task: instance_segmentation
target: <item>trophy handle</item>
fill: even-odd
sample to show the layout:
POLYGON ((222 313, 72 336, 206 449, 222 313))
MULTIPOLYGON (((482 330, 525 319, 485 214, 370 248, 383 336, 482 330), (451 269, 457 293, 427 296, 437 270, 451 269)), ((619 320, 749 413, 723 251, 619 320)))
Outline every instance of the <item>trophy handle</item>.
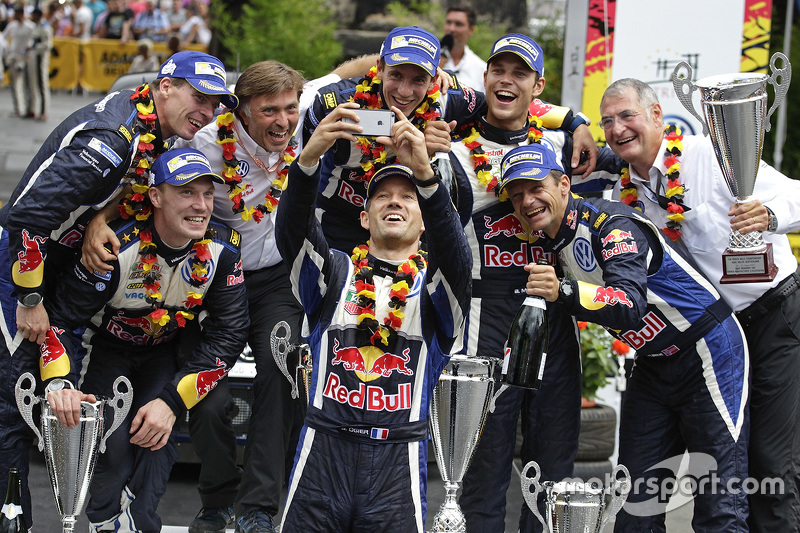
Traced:
POLYGON ((503 383, 499 389, 492 396, 489 404, 488 411, 490 413, 494 413, 496 406, 496 401, 500 396, 510 385, 503 383))
POLYGON ((611 496, 611 501, 609 505, 603 513, 603 517, 599 531, 603 531, 603 529, 609 521, 615 517, 622 508, 626 501, 632 485, 629 471, 624 465, 620 464, 611 472, 608 492, 611 496), (623 473, 622 479, 616 479, 619 472, 623 473))
POLYGON ((291 397, 296 400, 299 396, 297 381, 292 377, 287 368, 287 356, 293 347, 290 342, 291 334, 291 330, 289 324, 284 321, 280 321, 274 326, 270 336, 270 341, 272 353, 277 366, 292 386, 291 397), (285 330, 285 336, 278 335, 281 329, 285 330))
POLYGON ((127 415, 130 409, 132 403, 133 395, 132 387, 130 381, 124 376, 119 376, 113 384, 114 396, 111 402, 114 412, 114 419, 111 427, 107 430, 102 439, 99 446, 99 452, 104 453, 106 446, 106 441, 110 436, 121 424, 127 415), (124 384, 126 389, 124 392, 120 390, 120 384, 124 384))
POLYGON ((691 81, 693 72, 691 66, 686 62, 682 61, 676 65, 671 76, 674 90, 679 101, 703 126, 703 135, 708 137, 709 131, 707 123, 701 115, 696 111, 692 102, 692 94, 698 87, 691 81), (679 75, 680 68, 685 68, 687 73, 684 78, 679 75), (688 92, 684 90, 688 88, 688 92))
POLYGON ((35 378, 30 372, 26 372, 19 377, 15 389, 16 400, 19 412, 23 419, 31 428, 37 438, 39 452, 44 450, 44 443, 40 432, 33 420, 32 410, 34 405, 41 400, 34 395, 35 385, 35 378), (23 385, 27 380, 30 384, 29 388, 24 388, 23 385))
POLYGON ((534 516, 539 520, 543 527, 543 531, 549 532, 550 530, 546 522, 538 510, 538 496, 543 487, 539 482, 541 471, 539 466, 535 461, 531 461, 525 465, 520 475, 522 494, 525 501, 534 516), (535 476, 531 479, 527 475, 528 468, 534 468, 535 472, 535 476), (532 485, 535 489, 533 493, 529 492, 532 485))
POLYGON ((780 52, 776 52, 771 58, 770 65, 771 76, 768 78, 768 82, 773 85, 775 92, 775 98, 772 105, 769 110, 766 117, 765 131, 769 132, 771 128, 770 118, 775 110, 783 103, 787 94, 791 79, 791 65, 787 57, 780 52), (785 67, 777 69, 776 62, 779 58, 785 67))

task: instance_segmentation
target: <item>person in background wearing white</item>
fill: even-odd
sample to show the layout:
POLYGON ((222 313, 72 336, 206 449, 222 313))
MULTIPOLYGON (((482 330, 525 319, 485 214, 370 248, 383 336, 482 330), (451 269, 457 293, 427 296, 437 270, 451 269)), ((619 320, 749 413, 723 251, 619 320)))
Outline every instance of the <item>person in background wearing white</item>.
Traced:
MULTIPOLYGON (((476 13, 473 8, 466 6, 452 6, 447 9, 444 30, 446 34, 452 35, 454 43, 447 57, 447 61, 442 64, 442 68, 453 72, 460 83, 479 90, 483 90, 483 75, 486 69, 486 63, 466 45, 468 40, 475 32, 476 13)), ((441 57, 445 57, 444 50, 441 57)))

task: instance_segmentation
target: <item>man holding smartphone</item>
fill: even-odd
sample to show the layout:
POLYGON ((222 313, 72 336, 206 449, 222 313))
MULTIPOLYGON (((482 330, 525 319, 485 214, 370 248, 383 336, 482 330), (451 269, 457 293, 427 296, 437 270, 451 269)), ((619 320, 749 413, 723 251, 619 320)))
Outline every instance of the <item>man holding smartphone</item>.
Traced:
MULTIPOLYGON (((340 104, 349 101, 359 104, 361 109, 388 109, 395 106, 419 130, 426 132, 426 138, 438 133, 439 144, 429 143, 429 156, 436 151, 449 151, 449 130, 453 120, 468 121, 470 117, 478 117, 485 109, 484 94, 456 85, 443 96, 435 80, 440 59, 440 41, 431 33, 415 26, 394 28, 383 42, 377 64, 363 77, 346 79, 322 88, 304 122, 303 140, 307 141, 321 121, 340 104), (446 124, 435 123, 440 118, 444 118, 446 124)), ((368 238, 368 234, 358 222, 366 197, 366 185, 375 172, 397 158, 393 149, 376 142, 375 138, 360 132, 355 142, 339 138, 321 160, 321 177, 317 202, 317 214, 329 243, 333 248, 348 251, 368 238)), ((540 117, 547 127, 573 132, 586 121, 568 109, 549 105, 540 117)), ((572 163, 575 169, 581 152, 597 152, 587 128, 582 128, 572 163)))

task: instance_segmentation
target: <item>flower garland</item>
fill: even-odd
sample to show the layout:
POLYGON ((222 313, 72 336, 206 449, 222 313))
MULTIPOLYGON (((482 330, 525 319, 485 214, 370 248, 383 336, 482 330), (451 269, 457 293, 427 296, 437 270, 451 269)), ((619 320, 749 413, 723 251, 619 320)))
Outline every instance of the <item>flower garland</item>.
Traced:
POLYGON ((282 155, 284 164, 277 172, 277 177, 272 182, 270 187, 265 196, 264 204, 248 208, 244 204, 242 197, 244 190, 241 185, 243 176, 238 172, 239 162, 235 155, 237 140, 234 130, 234 118, 233 113, 229 112, 219 116, 216 122, 218 129, 218 136, 217 143, 222 146, 224 167, 222 175, 229 188, 229 197, 232 202, 232 211, 239 214, 244 222, 252 219, 258 224, 265 215, 275 210, 279 202, 280 195, 286 188, 289 165, 293 162, 296 156, 295 150, 298 144, 293 136, 282 155))
POLYGON ((133 216, 140 221, 145 221, 153 211, 146 193, 149 188, 150 172, 153 162, 167 147, 166 143, 157 147, 153 142, 157 139, 156 124, 157 118, 149 84, 144 84, 136 89, 130 99, 134 102, 137 112, 137 128, 139 132, 139 141, 129 171, 125 176, 124 181, 132 184, 132 192, 120 201, 118 208, 120 215, 123 219, 128 219, 133 216))
MULTIPOLYGON (((157 332, 164 328, 168 331, 185 326, 186 320, 192 320, 195 315, 187 310, 202 304, 202 293, 192 290, 186 290, 187 298, 183 302, 184 308, 176 311, 171 315, 168 310, 160 306, 162 297, 160 279, 161 273, 152 266, 157 263, 156 245, 153 241, 152 229, 137 228, 140 241, 138 253, 140 257, 138 268, 145 273, 144 285, 146 293, 144 300, 155 308, 147 316, 153 331, 157 332)), ((212 228, 208 228, 204 239, 196 242, 192 247, 190 284, 195 288, 201 288, 208 280, 208 269, 210 265, 211 253, 208 247, 214 232, 212 228)))
MULTIPOLYGON (((387 163, 387 154, 384 146, 367 137, 357 137, 357 145, 363 154, 360 163, 362 174, 354 176, 353 181, 361 181, 368 183, 374 173, 387 163)), ((381 79, 375 79, 377 72, 377 67, 372 67, 356 86, 356 92, 349 100, 359 104, 361 108, 372 109, 379 109, 383 107, 383 103, 380 89, 381 79)), ((422 102, 415 110, 410 122, 422 132, 429 121, 441 116, 441 107, 439 102, 441 94, 439 84, 434 84, 428 92, 422 102)))
MULTIPOLYGON (((665 128, 666 147, 664 164, 667 170, 667 184, 665 194, 668 201, 666 209, 668 221, 662 231, 673 241, 677 241, 681 236, 681 225, 685 218, 683 213, 688 209, 684 203, 685 188, 679 180, 681 165, 679 158, 682 154, 683 145, 682 141, 683 137, 680 128, 674 125, 670 125, 665 128)), ((622 169, 620 182, 621 186, 620 195, 620 200, 624 203, 641 211, 643 204, 638 198, 638 192, 635 185, 631 182, 629 169, 627 166, 622 169)))
POLYGON ((397 271, 392 280, 388 306, 389 310, 383 324, 379 324, 376 318, 375 287, 373 281, 373 270, 368 261, 369 242, 353 249, 353 253, 351 257, 354 267, 354 277, 359 315, 357 321, 358 328, 371 334, 369 339, 373 347, 378 341, 387 347, 391 339, 400 328, 405 317, 403 310, 406 304, 406 299, 417 273, 427 267, 426 253, 420 250, 398 266, 397 271))
MULTIPOLYGON (((486 187, 487 192, 494 191, 498 183, 497 176, 492 174, 492 166, 478 139, 480 134, 477 128, 472 125, 470 133, 463 141, 465 147, 470 150, 470 157, 473 163, 477 178, 480 184, 486 187)), ((528 130, 527 139, 528 143, 539 142, 542 136, 541 126, 542 126, 541 120, 536 116, 529 113, 528 118, 528 130)), ((505 190, 502 194, 507 194, 505 190)))

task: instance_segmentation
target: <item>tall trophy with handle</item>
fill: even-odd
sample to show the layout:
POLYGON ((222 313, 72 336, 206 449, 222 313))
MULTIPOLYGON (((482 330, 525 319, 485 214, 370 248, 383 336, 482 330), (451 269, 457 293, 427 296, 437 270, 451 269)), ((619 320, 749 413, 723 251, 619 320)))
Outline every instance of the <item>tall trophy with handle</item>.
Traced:
MULTIPOLYGON (((689 112, 702 123, 704 136, 711 132, 711 140, 728 188, 739 204, 750 202, 755 185, 761 157, 765 131, 770 131, 770 118, 775 109, 785 100, 791 78, 791 66, 786 55, 775 53, 770 60, 771 76, 758 73, 737 73, 707 77, 692 83, 692 68, 685 62, 678 63, 673 72, 672 81, 678 99, 689 112), (704 119, 696 111, 692 102, 692 93, 699 88, 704 119), (772 84, 775 89, 775 100, 767 112, 767 84, 772 84), (776 68, 776 60, 782 61, 783 68, 776 68), (681 70, 687 70, 685 77, 680 75, 681 70)), ((771 243, 765 243, 761 232, 755 231, 743 234, 733 230, 729 238, 729 244, 723 255, 723 276, 719 283, 764 282, 773 280, 778 270, 774 263, 771 243)))
POLYGON ((493 372, 495 359, 454 355, 443 372, 434 390, 431 403, 430 426, 436 459, 445 487, 446 494, 445 499, 434 518, 431 533, 466 533, 466 520, 457 502, 457 491, 469 465, 484 423, 494 387, 493 372))
POLYGON ((38 440, 38 449, 43 451, 58 511, 62 518, 63 533, 72 533, 78 516, 83 512, 98 453, 105 452, 107 439, 121 424, 129 412, 133 397, 132 387, 128 379, 123 376, 118 377, 113 384, 114 395, 113 399, 102 399, 95 402, 81 402, 80 422, 73 428, 65 428, 53 414, 45 397, 34 396, 35 380, 32 374, 25 372, 18 380, 15 389, 17 404, 22 417, 33 430, 38 440), (105 432, 104 409, 109 406, 113 408, 114 416, 112 425, 105 432), (33 420, 33 406, 41 403, 41 432, 33 420))
POLYGON ((290 343, 291 335, 291 329, 288 323, 280 320, 274 327, 270 336, 272 354, 278 368, 291 384, 291 397, 296 400, 299 396, 299 383, 303 383, 307 404, 309 401, 309 396, 312 372, 312 354, 308 344, 294 344, 290 343), (289 356, 293 353, 297 353, 297 362, 291 373, 289 367, 289 356))
POLYGON ((625 466, 619 465, 611 472, 611 481, 607 489, 585 483, 569 481, 556 482, 550 481, 539 483, 541 472, 539 465, 532 460, 524 468, 521 474, 521 486, 524 499, 534 515, 541 523, 545 532, 554 533, 601 533, 605 527, 624 505, 631 488, 630 474, 625 466), (545 498, 547 521, 542 517, 537 504, 538 493, 545 491, 545 498), (535 472, 534 478, 528 477, 527 473, 532 468, 535 472), (616 479, 619 472, 623 473, 622 479, 616 479), (611 503, 605 503, 608 495, 611 503), (533 485, 534 491, 529 490, 533 485))

